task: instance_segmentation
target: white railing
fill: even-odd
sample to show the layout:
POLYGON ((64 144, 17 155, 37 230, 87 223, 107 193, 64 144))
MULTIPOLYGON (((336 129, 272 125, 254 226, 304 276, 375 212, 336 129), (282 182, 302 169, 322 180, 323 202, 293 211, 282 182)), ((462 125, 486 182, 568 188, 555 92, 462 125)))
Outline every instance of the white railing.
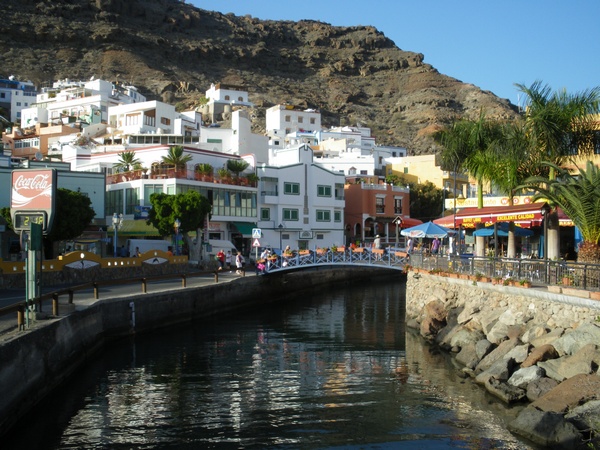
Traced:
POLYGON ((257 261, 257 267, 264 266, 264 270, 256 269, 260 273, 267 273, 275 271, 290 270, 305 267, 323 265, 365 265, 378 266, 400 270, 404 270, 404 266, 408 263, 408 254, 404 252, 388 250, 372 250, 365 248, 351 249, 346 248, 337 250, 327 249, 318 249, 314 251, 308 250, 297 252, 290 255, 276 256, 270 258, 266 260, 261 259, 257 261))

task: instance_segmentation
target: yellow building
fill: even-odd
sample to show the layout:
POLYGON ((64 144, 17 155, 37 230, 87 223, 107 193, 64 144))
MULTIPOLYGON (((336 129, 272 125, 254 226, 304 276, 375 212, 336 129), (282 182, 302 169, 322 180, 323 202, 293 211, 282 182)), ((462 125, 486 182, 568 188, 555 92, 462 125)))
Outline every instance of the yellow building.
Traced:
POLYGON ((392 158, 387 158, 386 175, 395 175, 403 178, 408 182, 412 182, 420 184, 424 184, 428 181, 435 185, 438 189, 444 189, 452 198, 452 192, 456 192, 456 198, 463 198, 468 196, 469 178, 466 173, 442 170, 439 164, 439 156, 433 155, 420 155, 416 156, 412 156, 392 158))

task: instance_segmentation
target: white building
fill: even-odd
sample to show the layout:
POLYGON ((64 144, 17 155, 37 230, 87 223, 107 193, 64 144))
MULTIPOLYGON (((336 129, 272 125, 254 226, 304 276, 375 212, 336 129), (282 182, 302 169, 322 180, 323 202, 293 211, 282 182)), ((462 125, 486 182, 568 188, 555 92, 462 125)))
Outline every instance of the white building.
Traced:
POLYGON ((23 112, 22 127, 32 126, 37 123, 58 124, 64 124, 76 122, 82 122, 86 124, 93 124, 106 123, 108 119, 108 109, 114 106, 146 101, 145 96, 141 95, 135 87, 115 84, 104 80, 76 81, 66 79, 55 82, 51 88, 42 88, 31 108, 23 112))
POLYGON ((345 178, 342 173, 333 172, 314 162, 313 152, 310 146, 304 144, 300 146, 276 150, 269 164, 258 164, 257 174, 260 178, 259 187, 259 219, 258 226, 262 231, 261 246, 268 246, 279 249, 289 245, 293 249, 310 249, 344 245, 344 188, 345 178))
POLYGON ((266 131, 269 138, 269 144, 271 148, 283 148, 304 143, 314 144, 317 142, 302 141, 302 139, 310 139, 317 132, 321 131, 321 115, 319 111, 312 109, 301 110, 291 105, 276 105, 266 110, 266 131), (297 132, 299 134, 291 134, 297 132))
POLYGON ((4 117, 5 120, 15 123, 21 121, 21 114, 24 109, 28 108, 31 104, 35 103, 36 91, 35 85, 30 81, 17 81, 13 75, 7 79, 0 79, 0 107, 7 111, 9 117, 4 117))

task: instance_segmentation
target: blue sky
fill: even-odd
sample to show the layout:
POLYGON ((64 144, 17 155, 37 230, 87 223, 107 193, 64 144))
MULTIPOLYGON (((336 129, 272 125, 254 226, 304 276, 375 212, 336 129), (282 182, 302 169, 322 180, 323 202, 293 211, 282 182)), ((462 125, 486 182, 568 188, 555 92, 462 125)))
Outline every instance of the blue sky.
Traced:
POLYGON ((344 0, 221 0, 215 1, 187 0, 199 8, 238 15, 248 15, 265 20, 290 20, 313 19, 339 26, 373 25, 403 50, 424 54, 426 63, 431 64, 441 73, 490 91, 502 98, 507 98, 516 105, 519 101, 519 93, 514 84, 519 83, 528 86, 540 79, 554 90, 565 89, 570 93, 580 92, 600 85, 600 0, 503 0, 499 1, 473 0, 452 1, 446 0, 380 0, 366 1, 344 0))

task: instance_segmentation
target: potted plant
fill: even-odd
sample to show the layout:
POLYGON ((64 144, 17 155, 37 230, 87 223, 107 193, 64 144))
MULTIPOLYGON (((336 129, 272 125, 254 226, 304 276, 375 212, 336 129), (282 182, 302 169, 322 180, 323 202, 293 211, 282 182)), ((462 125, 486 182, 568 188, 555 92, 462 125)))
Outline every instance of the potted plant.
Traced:
POLYGON ((222 181, 227 181, 230 177, 230 172, 226 167, 222 167, 217 170, 217 173, 219 177, 222 181))
POLYGON ((532 284, 530 280, 526 279, 521 279, 519 283, 521 287, 527 288, 531 288, 532 284))
POLYGON ((574 285, 574 276, 571 274, 564 274, 562 278, 562 284, 566 286, 570 286, 574 285))
POLYGON ((214 170, 212 165, 207 163, 196 164, 196 172, 199 176, 200 181, 204 181, 209 180, 212 175, 214 170))
POLYGON ((492 283, 495 285, 503 283, 502 282, 502 277, 500 276, 494 276, 492 279, 492 283))

